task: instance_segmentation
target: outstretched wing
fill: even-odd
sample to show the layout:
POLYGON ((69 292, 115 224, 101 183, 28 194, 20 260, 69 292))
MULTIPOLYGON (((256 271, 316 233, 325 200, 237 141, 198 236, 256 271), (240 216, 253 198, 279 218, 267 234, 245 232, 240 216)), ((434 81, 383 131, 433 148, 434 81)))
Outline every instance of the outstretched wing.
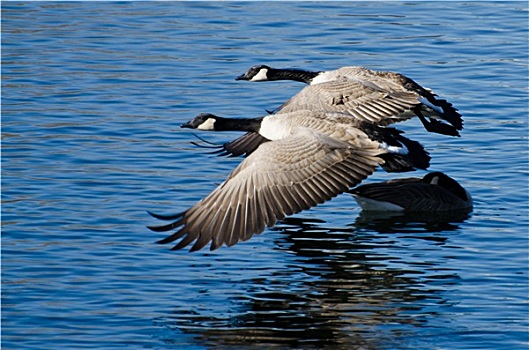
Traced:
POLYGON ((324 202, 347 190, 371 174, 383 160, 377 156, 380 152, 375 143, 367 143, 360 148, 352 148, 350 144, 304 129, 294 136, 276 141, 264 143, 235 169, 228 179, 207 196, 187 211, 173 216, 154 216, 163 219, 177 220, 168 225, 149 228, 159 232, 177 229, 175 233, 158 243, 167 243, 183 238, 173 249, 180 249, 195 241, 190 251, 199 250, 212 241, 210 249, 214 250, 224 244, 231 246, 242 240, 248 240, 251 236, 262 232, 266 226, 271 226, 285 217, 324 202))
POLYGON ((289 100, 279 109, 278 114, 303 109, 340 112, 352 115, 356 119, 373 123, 382 126, 407 120, 414 116, 418 116, 426 129, 433 132, 455 136, 459 136, 458 130, 462 130, 463 124, 461 116, 453 106, 445 100, 437 99, 434 94, 421 87, 410 79, 404 77, 406 84, 402 87, 392 81, 380 79, 373 82, 362 78, 336 80, 307 86, 289 100), (429 122, 424 118, 426 116, 432 118, 429 122), (446 120, 449 124, 440 121, 437 119, 446 120))
POLYGON ((420 104, 417 94, 409 92, 389 92, 368 81, 357 81, 344 79, 307 86, 285 103, 280 109, 279 113, 288 112, 301 109, 329 111, 348 113, 360 120, 383 126, 409 119, 415 115, 412 110, 420 104))

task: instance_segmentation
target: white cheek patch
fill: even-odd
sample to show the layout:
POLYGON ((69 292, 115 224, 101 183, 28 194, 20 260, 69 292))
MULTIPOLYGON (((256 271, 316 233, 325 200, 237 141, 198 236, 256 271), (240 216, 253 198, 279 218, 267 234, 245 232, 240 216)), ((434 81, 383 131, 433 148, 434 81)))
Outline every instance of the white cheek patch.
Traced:
POLYGON ((267 81, 268 79, 267 75, 268 69, 264 68, 263 68, 253 77, 252 77, 250 81, 267 81))
POLYGON ((197 127, 197 129, 202 130, 214 130, 215 119, 211 118, 208 118, 208 119, 197 127))

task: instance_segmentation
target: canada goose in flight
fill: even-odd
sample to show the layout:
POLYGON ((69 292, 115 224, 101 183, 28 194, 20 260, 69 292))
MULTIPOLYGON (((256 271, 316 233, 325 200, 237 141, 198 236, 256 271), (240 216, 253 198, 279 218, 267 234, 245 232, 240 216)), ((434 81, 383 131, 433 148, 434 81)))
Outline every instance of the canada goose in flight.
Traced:
MULTIPOLYGON (((403 132, 397 129, 389 127, 380 127, 367 122, 360 121, 348 115, 340 113, 332 113, 320 111, 305 111, 302 110, 283 114, 280 118, 291 119, 291 122, 301 125, 308 125, 310 121, 316 118, 327 133, 332 132, 332 123, 337 122, 345 123, 350 128, 356 128, 361 131, 362 136, 381 143, 382 147, 389 147, 391 152, 380 156, 386 161, 381 166, 386 172, 402 172, 428 168, 431 158, 420 143, 409 139, 401 135, 403 132), (393 152, 399 149, 402 151, 397 153, 393 152), (330 119, 323 121, 324 118, 330 119)), ((217 149, 213 153, 222 156, 236 157, 241 155, 248 156, 259 147, 262 143, 270 141, 257 125, 258 132, 251 131, 236 139, 219 146, 198 146, 217 149)), ((237 125, 239 131, 248 129, 243 126, 250 121, 254 121, 258 123, 264 118, 270 118, 271 116, 253 119, 229 119, 220 117, 204 112, 189 122, 182 125, 183 128, 188 128, 217 131, 232 130, 233 125, 237 125)), ((201 141, 208 142, 197 136, 201 141)))
POLYGON ((364 211, 393 211, 416 212, 438 212, 461 211, 471 212, 473 204, 470 193, 466 190, 455 180, 443 173, 439 172, 427 173, 423 178, 407 178, 390 180, 385 182, 368 184, 359 186, 349 191, 364 211))
POLYGON ((430 89, 424 88, 411 79, 401 74, 387 71, 377 71, 361 67, 344 67, 336 70, 315 72, 296 69, 276 69, 263 65, 252 67, 244 74, 236 78, 236 80, 258 81, 293 80, 310 84, 280 107, 278 111, 287 112, 299 109, 306 109, 332 111, 348 113, 359 119, 371 122, 382 126, 406 120, 418 116, 427 131, 454 136, 459 136, 458 130, 462 130, 463 124, 461 116, 451 104, 443 99, 438 99, 430 89))
POLYGON ((222 118, 211 114, 201 114, 181 127, 201 130, 232 131, 250 131, 259 134, 268 141, 262 143, 246 158, 236 168, 220 186, 188 210, 175 215, 162 215, 152 214, 155 218, 175 221, 167 225, 149 228, 158 233, 176 229, 177 231, 158 243, 167 243, 183 238, 173 249, 180 249, 195 241, 190 251, 200 250, 211 241, 210 249, 215 250, 224 244, 231 246, 263 231, 285 217, 320 204, 348 190, 374 172, 378 165, 399 171, 428 166, 429 157, 420 144, 404 138, 397 129, 365 125, 366 131, 360 129, 366 124, 344 114, 307 111, 298 111, 251 119, 222 118), (419 160, 409 159, 416 156, 419 160))

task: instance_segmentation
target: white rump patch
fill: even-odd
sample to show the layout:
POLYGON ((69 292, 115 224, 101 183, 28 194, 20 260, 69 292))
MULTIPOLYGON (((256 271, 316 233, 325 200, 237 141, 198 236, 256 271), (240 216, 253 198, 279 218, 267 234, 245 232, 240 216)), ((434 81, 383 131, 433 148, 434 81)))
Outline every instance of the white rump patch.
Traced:
POLYGON ((216 120, 213 118, 208 118, 208 119, 198 126, 197 129, 202 130, 214 130, 214 125, 216 120))

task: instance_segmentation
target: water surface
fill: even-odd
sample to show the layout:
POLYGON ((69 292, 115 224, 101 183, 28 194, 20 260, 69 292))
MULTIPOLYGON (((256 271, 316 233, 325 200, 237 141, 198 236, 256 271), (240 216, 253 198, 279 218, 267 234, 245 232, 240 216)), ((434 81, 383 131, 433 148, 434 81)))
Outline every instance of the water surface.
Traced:
MULTIPOLYGON (((2 346, 7 349, 226 348, 383 349, 526 349, 528 345, 528 166, 527 145, 528 18, 526 2, 270 2, 2 2, 2 346), (279 67, 332 69, 351 64, 403 72, 452 102, 466 118, 461 139, 428 133, 414 120, 399 125, 406 135, 423 143, 433 156, 431 169, 445 172, 463 184, 473 195, 476 209, 468 216, 443 220, 415 217, 375 217, 362 213, 348 194, 289 218, 247 242, 210 252, 172 251, 153 242, 164 236, 148 231, 145 226, 157 223, 145 211, 167 213, 185 210, 220 184, 241 159, 214 157, 190 143, 198 139, 179 125, 201 112, 253 118, 277 106, 302 88, 298 82, 282 82, 255 84, 233 81, 251 65, 263 63, 279 67)), ((238 134, 200 134, 211 142, 226 142, 238 134)), ((400 176, 377 171, 366 183, 400 176)))

